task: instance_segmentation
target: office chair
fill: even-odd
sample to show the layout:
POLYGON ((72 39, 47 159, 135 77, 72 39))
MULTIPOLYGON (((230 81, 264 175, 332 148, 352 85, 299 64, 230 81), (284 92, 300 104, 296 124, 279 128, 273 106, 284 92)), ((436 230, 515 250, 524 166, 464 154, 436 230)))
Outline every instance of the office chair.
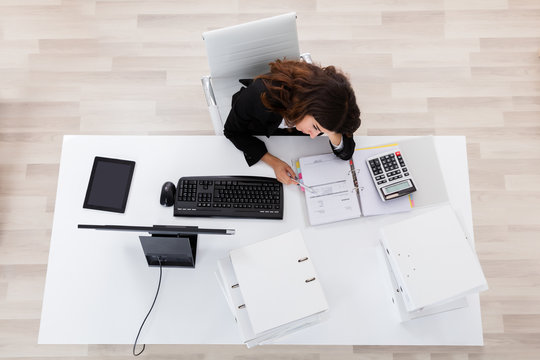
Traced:
POLYGON ((300 55, 296 25, 296 13, 289 13, 277 16, 206 32, 202 35, 205 42, 210 70, 210 75, 202 77, 202 84, 214 130, 216 135, 223 135, 223 127, 231 108, 231 98, 242 86, 238 80, 251 78, 269 71, 269 63, 278 59, 301 59, 312 64, 310 53, 300 55))

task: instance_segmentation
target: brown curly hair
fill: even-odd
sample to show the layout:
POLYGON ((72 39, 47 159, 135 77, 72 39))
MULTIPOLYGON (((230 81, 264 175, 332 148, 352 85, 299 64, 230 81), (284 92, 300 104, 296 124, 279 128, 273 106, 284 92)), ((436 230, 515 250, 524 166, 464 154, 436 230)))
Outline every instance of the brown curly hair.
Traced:
POLYGON ((265 84, 267 91, 261 95, 262 102, 268 109, 283 116, 289 126, 293 126, 300 122, 307 114, 313 116, 319 124, 327 130, 351 136, 361 124, 359 107, 357 106, 355 94, 347 77, 333 66, 321 67, 301 61, 283 60, 277 60, 270 64, 270 73, 258 76, 265 84))

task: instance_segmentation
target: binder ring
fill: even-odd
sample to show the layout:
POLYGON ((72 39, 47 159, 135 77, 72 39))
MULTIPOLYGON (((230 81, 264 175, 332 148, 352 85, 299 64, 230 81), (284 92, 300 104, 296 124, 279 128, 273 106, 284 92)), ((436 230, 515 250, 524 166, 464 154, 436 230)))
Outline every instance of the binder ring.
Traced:
POLYGON ((243 304, 239 306, 238 305, 238 309, 242 309, 245 308, 245 304, 243 304))
POLYGON ((309 279, 306 279, 305 282, 308 283, 313 281, 317 278, 313 277, 309 279))
MULTIPOLYGON (((355 167, 354 172, 355 174, 359 174, 361 170, 362 169, 356 169, 355 167)), ((347 172, 347 176, 351 175, 352 174, 352 170, 348 170, 347 172)))
POLYGON ((298 259, 298 261, 299 263, 304 261, 308 260, 308 257, 303 257, 305 258, 298 259))
POLYGON ((235 284, 230 287, 232 288, 238 288, 239 286, 239 284, 235 284))

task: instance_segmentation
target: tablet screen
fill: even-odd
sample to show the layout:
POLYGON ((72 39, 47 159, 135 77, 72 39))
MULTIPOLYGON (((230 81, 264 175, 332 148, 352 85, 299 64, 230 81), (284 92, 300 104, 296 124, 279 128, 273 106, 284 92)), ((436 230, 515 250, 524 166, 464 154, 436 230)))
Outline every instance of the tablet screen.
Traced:
POLYGON ((99 157, 95 157, 83 207, 85 208, 124 213, 130 188, 135 162, 123 160, 99 157))

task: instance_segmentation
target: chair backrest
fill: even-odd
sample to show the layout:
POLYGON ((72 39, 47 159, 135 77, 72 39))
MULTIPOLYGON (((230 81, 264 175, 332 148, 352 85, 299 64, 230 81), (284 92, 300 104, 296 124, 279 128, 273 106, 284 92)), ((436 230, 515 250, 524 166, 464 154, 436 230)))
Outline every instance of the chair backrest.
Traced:
POLYGON ((215 129, 217 133, 222 132, 222 127, 230 111, 232 95, 240 89, 241 85, 238 80, 244 78, 251 78, 269 71, 268 63, 281 58, 296 59, 300 58, 295 12, 228 27, 214 30, 203 33, 203 38, 205 42, 210 70, 210 83, 221 120, 221 129, 215 129))

